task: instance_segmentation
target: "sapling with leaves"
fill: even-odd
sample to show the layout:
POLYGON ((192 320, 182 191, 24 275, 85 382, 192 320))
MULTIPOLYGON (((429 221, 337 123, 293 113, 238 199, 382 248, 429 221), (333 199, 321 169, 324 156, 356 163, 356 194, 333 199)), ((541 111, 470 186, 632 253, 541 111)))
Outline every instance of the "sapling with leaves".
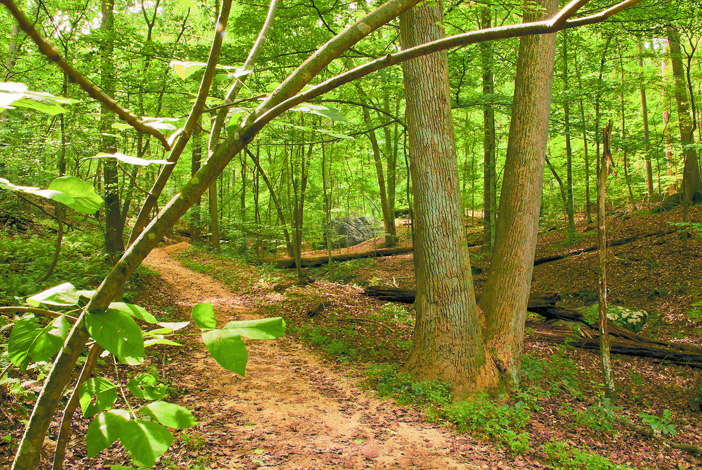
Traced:
MULTIPOLYGON (((109 326, 116 322, 110 316, 127 318, 109 310, 117 294, 122 291, 128 278, 163 237, 212 184, 232 159, 240 153, 264 127, 284 112, 370 73, 434 52, 486 41, 530 35, 552 33, 565 29, 603 21, 641 0, 625 0, 607 9, 578 18, 573 18, 589 0, 574 0, 551 18, 547 19, 459 34, 388 54, 333 77, 303 91, 329 64, 370 34, 417 4, 418 0, 391 0, 357 19, 327 42, 298 67, 253 110, 248 110, 209 156, 198 172, 190 178, 161 210, 158 216, 149 221, 152 211, 171 173, 172 165, 166 165, 148 195, 136 223, 127 249, 80 312, 55 361, 38 398, 13 465, 15 469, 33 469, 37 467, 44 437, 70 376, 70 372, 92 334, 102 335, 104 331, 94 328, 96 317, 109 326)), ((210 53, 195 101, 184 126, 168 141, 158 129, 153 128, 108 97, 62 58, 54 48, 43 39, 12 0, 0 0, 43 54, 49 58, 89 95, 104 104, 126 122, 141 131, 153 135, 171 152, 167 160, 174 163, 183 151, 204 108, 217 64, 231 5, 230 0, 223 0, 210 48, 210 53)), ((234 351, 241 351, 239 327, 229 328, 206 331, 204 340, 213 354, 227 356, 234 351)), ((117 430, 126 419, 129 428, 146 432, 146 428, 123 414, 109 415, 117 430)), ((135 331, 123 353, 126 362, 130 354, 142 354, 143 345, 139 343, 135 331)), ((85 364, 79 380, 80 385, 90 377, 94 363, 89 360, 85 364)), ((167 434, 162 433, 163 439, 144 458, 151 462, 152 457, 163 449, 167 434)), ((103 338, 91 347, 90 358, 98 356, 101 342, 107 345, 107 339, 103 338)), ((115 434, 110 434, 106 440, 116 440, 115 434)))

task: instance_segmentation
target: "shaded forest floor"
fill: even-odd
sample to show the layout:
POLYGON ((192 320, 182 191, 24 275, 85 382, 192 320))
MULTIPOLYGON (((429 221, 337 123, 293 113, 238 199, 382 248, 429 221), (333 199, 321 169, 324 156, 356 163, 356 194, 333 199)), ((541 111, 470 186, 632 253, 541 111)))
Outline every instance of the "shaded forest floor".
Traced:
MULTIPOLYGON (((277 468, 284 469, 345 468, 482 468, 486 469, 531 468, 597 469, 615 468, 684 469, 702 468, 702 457, 675 450, 659 440, 638 435, 616 417, 625 417, 641 425, 641 413, 659 418, 648 420, 676 431, 674 441, 698 444, 702 441, 702 413, 690 411, 687 403, 696 380, 702 380, 700 369, 655 363, 642 359, 615 355, 613 363, 620 400, 615 404, 602 400, 603 389, 596 355, 579 349, 535 340, 527 329, 522 391, 515 396, 481 401, 464 408, 448 405, 441 384, 410 385, 397 371, 410 347, 414 314, 409 306, 378 301, 361 294, 367 285, 414 289, 412 254, 364 259, 306 270, 315 283, 297 288, 294 270, 278 271, 267 265, 250 266, 242 260, 215 256, 181 242, 152 254, 148 263, 157 274, 143 274, 134 281, 143 289, 137 302, 165 321, 188 320, 193 303, 211 301, 221 321, 262 316, 285 316, 289 334, 277 341, 249 342, 250 362, 245 380, 222 370, 209 358, 198 336, 185 338, 185 348, 162 349, 148 361, 163 367, 162 376, 172 387, 172 401, 190 406, 201 425, 186 431, 178 431, 173 447, 159 463, 159 468, 277 468)), ((702 345, 702 314, 695 313, 702 289, 702 242, 690 237, 687 248, 678 232, 611 248, 608 262, 610 303, 647 310, 651 316, 642 334, 668 341, 702 345)), ((577 308, 597 302, 597 252, 590 252, 535 266, 532 292, 559 292, 564 306, 577 308)), ((612 214, 610 240, 669 230, 682 215, 676 211, 654 216, 644 212, 612 214)), ((567 253, 596 243, 595 231, 580 223, 575 243, 567 243, 563 231, 544 228, 539 237, 536 258, 567 253)), ((128 458, 115 446, 94 459, 86 459, 82 437, 88 421, 75 420, 76 432, 67 468, 108 468, 108 464, 128 464, 128 458)), ((474 277, 479 294, 486 280, 490 262, 488 250, 479 246, 471 249, 472 263, 484 271, 474 277)), ((10 417, 0 428, 12 428, 14 437, 20 435, 21 417, 10 417)), ((9 446, 0 442, 0 467, 11 457, 9 446)), ((691 208, 690 221, 702 221, 700 208, 691 208)), ((469 240, 479 240, 479 229, 469 227, 469 240)), ((116 369, 124 378, 134 370, 120 366, 116 369)), ((103 372, 114 379, 115 370, 108 366, 103 372)), ((369 249, 376 241, 351 250, 369 249)), ((410 244, 406 234, 401 243, 410 244)))

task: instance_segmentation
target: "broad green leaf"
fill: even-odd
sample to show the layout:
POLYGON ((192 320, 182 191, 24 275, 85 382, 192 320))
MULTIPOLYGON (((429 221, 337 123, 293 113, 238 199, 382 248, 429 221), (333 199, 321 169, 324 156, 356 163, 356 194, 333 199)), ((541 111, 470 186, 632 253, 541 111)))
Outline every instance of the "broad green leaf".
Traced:
POLYGON ((118 310, 111 310, 109 311, 99 311, 89 312, 86 318, 86 327, 92 338, 102 347, 119 358, 131 357, 132 358, 143 358, 145 355, 143 338, 141 330, 134 320, 131 316, 118 310))
POLYGON ((347 120, 345 116, 343 116, 337 108, 320 105, 316 105, 308 103, 306 103, 291 109, 294 111, 299 111, 303 112, 317 115, 321 116, 337 121, 346 122, 347 120))
POLYGON ((216 328, 216 321, 213 306, 209 303, 199 303, 193 307, 192 313, 192 317, 199 329, 212 329, 216 328))
POLYGON ((138 420, 133 420, 123 424, 120 435, 120 440, 123 445, 137 462, 147 467, 151 467, 155 465, 156 460, 169 448, 173 440, 172 434, 162 425, 157 423, 138 420))
POLYGON ((84 297, 88 299, 92 299, 97 291, 95 290, 77 290, 77 294, 81 297, 84 297))
POLYGON ((29 351, 30 357, 36 362, 46 361, 57 353, 62 347, 66 338, 71 330, 71 326, 63 315, 56 318, 48 325, 43 329, 34 341, 29 351))
POLYGON ((141 166, 156 165, 162 165, 171 164, 173 163, 166 160, 150 160, 126 155, 119 153, 110 154, 106 153, 100 153, 92 157, 86 157, 86 159, 115 159, 123 163, 141 166))
POLYGON ((110 446, 123 434, 122 429, 125 424, 129 423, 129 413, 124 410, 111 410, 111 411, 100 413, 97 417, 92 420, 87 429, 86 438, 87 456, 92 457, 110 446))
POLYGON ((134 377, 128 382, 127 387, 132 394, 138 398, 152 400, 158 400, 164 397, 168 391, 168 387, 164 384, 159 384, 157 378, 148 373, 143 373, 134 377))
POLYGON ((150 313, 142 307, 137 305, 121 302, 112 302, 108 308, 108 312, 111 310, 117 310, 124 313, 148 323, 153 324, 158 323, 158 320, 150 313))
POLYGON ((175 72, 180 78, 184 80, 194 73, 206 66, 206 63, 200 62, 176 61, 171 61, 169 65, 173 68, 175 72))
POLYGON ((211 330, 203 333, 202 337, 207 348, 215 360, 223 367, 228 370, 233 371, 242 376, 245 376, 245 369, 248 357, 246 348, 239 334, 231 330, 211 330))
POLYGON ((33 96, 26 95, 21 99, 14 102, 14 106, 28 108, 36 110, 47 114, 54 115, 65 113, 66 109, 59 105, 58 102, 50 99, 42 100, 41 98, 41 94, 36 94, 33 96))
POLYGON ((190 410, 182 406, 161 401, 155 401, 141 408, 139 411, 153 418, 163 425, 173 428, 180 429, 186 429, 196 425, 197 423, 194 419, 190 410))
POLYGON ((285 332, 286 324, 282 317, 269 318, 256 320, 237 321, 233 321, 226 324, 223 329, 234 332, 243 337, 254 339, 274 339, 282 336, 285 332))
POLYGON ((110 126, 114 129, 121 130, 127 130, 132 128, 132 126, 128 124, 124 123, 114 123, 110 126))
POLYGON ((66 194, 74 200, 70 202, 64 202, 67 206, 73 209, 86 214, 92 214, 99 210, 103 203, 103 198, 96 194, 93 185, 76 177, 70 176, 66 176, 57 178, 51 182, 48 189, 66 194))
POLYGON ((8 344, 8 354, 12 363, 25 373, 29 361, 29 352, 35 340, 41 333, 43 329, 39 324, 38 319, 32 317, 24 318, 16 322, 12 329, 8 344))
POLYGON ((79 295, 74 286, 67 282, 51 288, 47 290, 27 298, 27 303, 32 306, 38 307, 42 304, 56 306, 73 306, 78 304, 79 299, 79 295))
POLYGON ((95 377, 85 382, 81 387, 79 394, 79 400, 84 417, 90 417, 111 407, 115 402, 118 397, 115 384, 108 380, 100 377, 95 377))

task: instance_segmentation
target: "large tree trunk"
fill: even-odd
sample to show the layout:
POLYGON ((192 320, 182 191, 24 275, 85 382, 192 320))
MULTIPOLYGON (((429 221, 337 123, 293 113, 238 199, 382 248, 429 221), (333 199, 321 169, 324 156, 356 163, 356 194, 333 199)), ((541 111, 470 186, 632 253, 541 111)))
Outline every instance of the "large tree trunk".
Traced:
MULTIPOLYGON (((483 344, 478 310, 475 300, 467 242, 462 218, 456 153, 450 103, 446 52, 439 52, 403 63, 411 169, 415 200, 415 265, 417 282, 416 321, 413 344, 404 368, 415 380, 421 381, 439 378, 452 384, 454 394, 458 397, 495 388, 500 378, 483 344)), ((442 2, 418 5, 400 16, 401 44, 403 49, 443 37, 442 20, 442 2)))
POLYGON ((689 202, 697 192, 702 191, 702 179, 700 175, 699 163, 696 150, 690 146, 694 141, 692 122, 690 114, 690 100, 687 89, 681 49, 678 32, 669 25, 667 31, 674 81, 674 93, 677 105, 680 139, 683 149, 684 158, 683 191, 685 197, 689 202))
MULTIPOLYGON (((502 189, 500 216, 497 225, 497 241, 492 259, 491 268, 481 305, 486 314, 485 341, 494 358, 513 383, 518 383, 521 360, 527 300, 529 296, 537 234, 546 147, 548 136, 548 125, 556 36, 552 34, 522 38, 520 42, 514 98, 502 189)), ((525 12, 524 21, 531 21, 551 16, 557 10, 557 0, 543 0, 536 5, 543 9, 525 12)))

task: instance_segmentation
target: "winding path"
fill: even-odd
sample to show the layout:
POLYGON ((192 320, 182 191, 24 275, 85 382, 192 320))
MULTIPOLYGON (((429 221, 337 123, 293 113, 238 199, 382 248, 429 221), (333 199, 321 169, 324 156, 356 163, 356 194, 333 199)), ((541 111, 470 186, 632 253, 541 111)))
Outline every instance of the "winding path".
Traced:
MULTIPOLYGON (((166 371, 183 392, 179 400, 193 409, 200 425, 187 433, 191 437, 172 449, 174 460, 186 462, 199 458, 214 468, 307 469, 507 469, 515 468, 492 446, 451 432, 423 421, 419 412, 397 406, 394 402, 375 398, 360 389, 358 379, 351 378, 338 366, 328 363, 291 338, 284 337, 274 341, 248 341, 249 359, 246 378, 242 378, 219 367, 209 355, 199 339, 188 344, 166 371)), ((169 253, 184 248, 183 244, 154 250, 144 263, 161 274, 172 287, 179 303, 189 305, 205 301, 213 303, 220 322, 256 317, 255 306, 248 305, 220 283, 204 275, 185 268, 171 257, 169 253)))

